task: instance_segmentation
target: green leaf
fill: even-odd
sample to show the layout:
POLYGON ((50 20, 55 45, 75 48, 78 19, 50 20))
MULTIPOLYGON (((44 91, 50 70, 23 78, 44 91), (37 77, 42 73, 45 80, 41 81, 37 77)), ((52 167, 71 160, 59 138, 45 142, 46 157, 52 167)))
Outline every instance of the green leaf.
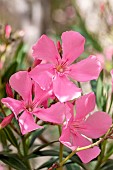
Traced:
POLYGON ((58 142, 60 141, 54 141, 50 142, 46 144, 40 146, 32 152, 34 153, 34 154, 38 152, 40 150, 54 143, 58 142))
POLYGON ((26 55, 27 49, 26 43, 25 45, 23 41, 22 40, 18 46, 17 50, 16 50, 14 58, 16 62, 17 60, 18 66, 18 70, 23 69, 23 65, 24 67, 23 62, 23 61, 26 55))
POLYGON ((39 170, 45 168, 49 168, 50 167, 55 163, 56 163, 59 158, 52 158, 46 162, 34 170, 39 170))
POLYGON ((39 129, 31 133, 29 139, 29 148, 32 146, 36 138, 40 136, 44 131, 46 128, 42 128, 44 129, 39 129))
POLYGON ((17 66, 18 65, 17 62, 13 62, 8 68, 5 72, 2 78, 2 82, 7 82, 9 80, 10 76, 16 72, 17 66))
POLYGON ((91 80, 90 82, 92 90, 96 95, 97 82, 96 80, 91 80))
POLYGON ((71 164, 73 163, 69 164, 71 163, 68 164, 68 163, 65 165, 67 170, 81 170, 81 168, 76 164, 71 164))
MULTIPOLYGON (((29 159, 42 156, 48 156, 57 157, 58 159, 59 155, 59 151, 55 150, 45 150, 41 151, 39 150, 35 150, 35 151, 30 154, 31 155, 26 156, 25 160, 26 159, 29 159)), ((74 156, 70 158, 70 159, 72 163, 76 163, 86 170, 86 169, 85 165, 84 165, 76 154, 74 156)), ((63 154, 63 158, 65 158, 71 153, 69 152, 68 152, 64 151, 63 154)))
POLYGON ((7 139, 8 139, 11 144, 17 148, 18 148, 18 145, 17 140, 14 135, 11 129, 7 126, 7 128, 6 126, 3 130, 5 134, 7 139))
POLYGON ((113 160, 109 159, 111 160, 107 160, 107 162, 106 162, 101 166, 100 170, 112 170, 113 168, 113 160))
MULTIPOLYGON (((86 170, 86 167, 85 166, 77 155, 75 154, 76 155, 72 155, 74 156, 69 159, 74 163, 76 163, 86 170)), ((68 156, 68 155, 67 154, 67 156, 68 156)))
POLYGON ((0 142, 1 142, 4 149, 8 148, 7 147, 7 143, 6 136, 3 130, 4 129, 0 129, 0 142))
POLYGON ((25 159, 29 159, 41 156, 59 156, 59 151, 51 150, 45 150, 41 151, 37 149, 38 150, 36 150, 27 156, 26 157, 25 159))
POLYGON ((45 150, 43 151, 38 151, 34 153, 38 155, 41 156, 59 156, 59 151, 51 150, 45 150))
POLYGON ((11 167, 16 169, 17 170, 28 170, 28 169, 25 165, 19 158, 17 154, 10 154, 4 155, 0 153, 0 160, 11 167))
POLYGON ((113 142, 108 142, 110 143, 107 143, 106 149, 106 153, 104 157, 104 160, 107 160, 113 153, 113 142))

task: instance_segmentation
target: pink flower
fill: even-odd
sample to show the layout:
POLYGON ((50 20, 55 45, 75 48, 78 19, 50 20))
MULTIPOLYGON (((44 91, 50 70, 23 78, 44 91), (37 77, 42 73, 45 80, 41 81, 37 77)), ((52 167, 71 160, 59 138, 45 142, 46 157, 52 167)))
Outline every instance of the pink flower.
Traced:
MULTIPOLYGON (((95 106, 95 97, 94 93, 90 93, 86 95, 85 95, 80 98, 76 100, 76 106, 70 106, 72 107, 71 112, 71 116, 69 120, 64 124, 61 136, 59 140, 62 143, 69 148, 73 150, 74 150, 78 147, 81 147, 86 146, 91 144, 91 140, 90 140, 87 138, 95 139, 100 137, 106 133, 112 123, 112 120, 107 113, 100 111, 95 112, 92 114, 90 114, 91 110, 92 112, 95 106), (76 113, 72 110, 76 107, 76 113)), ((77 154, 84 163, 86 163, 90 161, 99 155, 100 151, 99 147, 95 146, 96 147, 92 148, 82 151, 78 152, 77 154)))
POLYGON ((111 70, 112 82, 112 92, 113 90, 113 70, 111 70))
POLYGON ((75 84, 70 81, 70 78, 75 80, 78 81, 85 82, 93 79, 97 79, 101 70, 101 66, 100 62, 97 58, 96 56, 89 56, 88 58, 81 61, 75 64, 70 65, 81 55, 84 50, 84 46, 85 40, 83 36, 77 32, 72 31, 68 31, 63 33, 61 37, 62 41, 62 48, 60 51, 60 55, 58 51, 61 46, 58 43, 58 50, 54 44, 54 42, 45 35, 42 35, 42 36, 39 40, 33 47, 33 55, 35 59, 46 60, 47 64, 41 64, 32 69, 30 73, 31 78, 39 84, 42 89, 49 89, 52 84, 53 88, 53 91, 55 95, 59 100, 60 102, 64 102, 79 97, 81 93, 81 89, 76 86, 75 84))
POLYGON ((63 122, 65 115, 65 106, 63 103, 59 103, 59 102, 53 105, 49 108, 48 109, 40 108, 40 106, 44 101, 48 99, 48 97, 52 95, 51 88, 49 91, 45 91, 40 88, 38 84, 33 82, 29 76, 28 72, 26 71, 20 71, 11 76, 11 77, 9 81, 10 85, 21 97, 21 98, 22 99, 18 100, 8 97, 1 100, 3 104, 4 104, 13 111, 13 112, 15 116, 19 122, 22 134, 25 134, 29 132, 42 127, 35 123, 34 116, 35 116, 42 120, 47 122, 51 122, 56 124, 60 124, 63 122), (32 98, 33 96, 33 100, 32 98))

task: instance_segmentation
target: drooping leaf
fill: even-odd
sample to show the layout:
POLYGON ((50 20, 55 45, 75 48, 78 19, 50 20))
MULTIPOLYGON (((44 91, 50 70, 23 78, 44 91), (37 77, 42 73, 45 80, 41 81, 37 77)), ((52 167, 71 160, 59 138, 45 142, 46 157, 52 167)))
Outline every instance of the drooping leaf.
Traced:
POLYGON ((96 80, 91 80, 90 82, 92 90, 96 95, 97 82, 96 80))
POLYGON ((23 41, 22 40, 18 46, 17 50, 16 50, 14 58, 15 60, 18 64, 18 68, 19 70, 24 68, 24 65, 22 64, 25 57, 26 56, 27 48, 26 43, 25 45, 23 41))
POLYGON ((111 159, 107 160, 101 167, 100 170, 112 170, 113 168, 113 160, 111 159))
POLYGON ((59 158, 51 158, 51 159, 47 161, 37 168, 34 170, 39 170, 44 168, 48 168, 52 166, 53 164, 57 162, 59 158))
POLYGON ((14 74, 17 70, 18 63, 17 62, 13 62, 7 69, 4 74, 2 78, 2 82, 7 82, 12 74, 14 74))
POLYGON ((65 165, 67 170, 81 170, 80 166, 79 166, 76 164, 70 163, 65 165))
POLYGON ((16 169, 17 170, 28 170, 28 169, 24 163, 23 164, 22 160, 20 160, 17 154, 10 154, 4 155, 0 153, 0 160, 11 167, 16 169))
POLYGON ((46 128, 42 128, 44 129, 39 129, 31 133, 30 137, 29 138, 29 148, 32 146, 35 140, 36 139, 43 133, 46 128))
POLYGON ((0 142, 2 145, 5 150, 7 147, 7 143, 6 136, 2 128, 0 131, 0 142))
POLYGON ((113 153, 113 142, 108 142, 110 143, 107 143, 106 149, 106 153, 104 157, 104 160, 107 160, 113 153))
POLYGON ((15 136, 10 128, 8 126, 3 129, 3 130, 6 136, 6 137, 11 144, 17 148, 18 147, 17 138, 16 140, 15 136))
POLYGON ((42 149, 44 149, 44 148, 57 142, 60 142, 58 141, 53 141, 51 142, 50 142, 46 144, 40 146, 32 152, 34 153, 34 154, 42 149))

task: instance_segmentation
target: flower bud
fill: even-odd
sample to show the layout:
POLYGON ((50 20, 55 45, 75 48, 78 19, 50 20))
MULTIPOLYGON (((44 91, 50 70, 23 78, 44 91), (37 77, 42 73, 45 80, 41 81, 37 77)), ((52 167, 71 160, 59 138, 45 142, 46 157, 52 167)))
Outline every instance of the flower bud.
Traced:
POLYGON ((9 84, 10 83, 6 83, 6 92, 8 97, 14 98, 12 90, 9 84))
POLYGON ((13 112, 12 114, 9 115, 5 117, 1 123, 0 124, 0 129, 5 127, 10 123, 14 116, 13 112))

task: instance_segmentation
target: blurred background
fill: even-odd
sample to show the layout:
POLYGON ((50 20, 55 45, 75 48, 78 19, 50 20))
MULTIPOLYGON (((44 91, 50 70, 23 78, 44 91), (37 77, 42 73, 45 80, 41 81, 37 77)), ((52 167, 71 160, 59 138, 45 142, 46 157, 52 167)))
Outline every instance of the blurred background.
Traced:
MULTIPOLYGON (((5 51, 6 53, 6 47, 8 52, 12 57, 13 53, 12 52, 17 48, 18 40, 22 40, 26 45, 25 52, 27 49, 27 55, 31 56, 31 47, 38 39, 42 34, 46 34, 50 37, 52 37, 55 41, 60 38, 60 36, 64 31, 69 30, 74 30, 79 32, 86 37, 86 57, 90 53, 99 53, 99 54, 103 52, 104 56, 110 60, 110 56, 113 51, 113 21, 113 0, 91 0, 93 1, 87 0, 61 0, 63 1, 57 0, 18 0, 0 0, 0 32, 1 36, 0 45, 0 55, 5 51), (4 27, 7 23, 11 27, 9 31, 10 32, 8 36, 3 37, 4 27), (8 41, 4 45, 4 41, 8 41), (10 53, 11 50, 11 55, 10 53)), ((0 67, 1 69, 5 59, 1 56, 0 57, 0 67)))
POLYGON ((52 0, 0 0, 0 99, 6 96, 5 86, 8 81, 9 77, 14 73, 19 70, 23 70, 27 69, 32 66, 33 60, 32 55, 32 46, 39 38, 43 34, 45 34, 52 38, 56 42, 60 39, 61 33, 68 30, 72 30, 80 32, 86 39, 85 51, 81 57, 84 58, 92 54, 97 55, 102 63, 104 68, 108 74, 112 67, 113 69, 113 0, 52 0))

